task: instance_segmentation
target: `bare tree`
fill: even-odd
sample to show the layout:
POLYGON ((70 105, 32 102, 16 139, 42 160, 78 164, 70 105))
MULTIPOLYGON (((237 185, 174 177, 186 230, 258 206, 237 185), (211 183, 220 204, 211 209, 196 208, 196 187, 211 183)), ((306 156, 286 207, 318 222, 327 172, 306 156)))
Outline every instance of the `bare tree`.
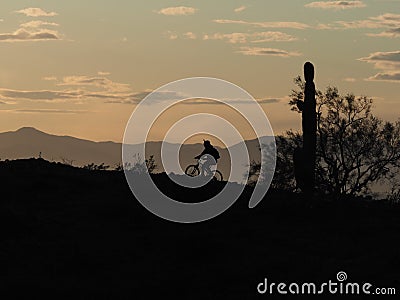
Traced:
MULTIPOLYGON (((316 91, 317 103, 317 134, 317 181, 320 189, 335 195, 356 195, 370 191, 371 184, 380 181, 389 179, 391 169, 397 167, 400 160, 400 122, 393 123, 380 120, 371 113, 372 99, 364 96, 357 97, 352 94, 340 95, 336 87, 328 87, 325 92, 316 91)), ((303 89, 304 84, 299 76, 295 81, 299 89, 292 91, 290 103, 293 111, 298 111, 297 105, 304 97, 303 89)))

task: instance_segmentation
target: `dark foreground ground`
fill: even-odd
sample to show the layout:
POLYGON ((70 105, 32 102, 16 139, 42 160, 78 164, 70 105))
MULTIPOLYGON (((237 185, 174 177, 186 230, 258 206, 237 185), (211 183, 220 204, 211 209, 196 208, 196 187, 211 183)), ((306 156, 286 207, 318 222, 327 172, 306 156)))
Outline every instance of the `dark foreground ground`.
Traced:
MULTIPOLYGON (((369 282, 375 287, 396 287, 397 296, 383 296, 395 300, 400 292, 400 207, 382 202, 355 199, 340 203, 321 199, 314 203, 306 203, 300 195, 271 191, 256 209, 247 209, 250 190, 246 189, 243 197, 222 215, 209 221, 195 224, 179 224, 166 221, 151 214, 134 199, 121 172, 84 170, 34 159, 0 163, 0 227, 1 299, 23 298, 28 299, 149 299, 153 298, 192 299, 287 299, 281 295, 257 294, 257 285, 266 278, 271 282, 299 283, 336 281, 336 274, 340 271, 347 272, 347 282, 369 282)), ((198 199, 200 192, 186 196, 191 199, 198 199)), ((329 299, 331 294, 325 293, 321 299, 329 299)), ((154 178, 163 183, 163 175, 154 178)))

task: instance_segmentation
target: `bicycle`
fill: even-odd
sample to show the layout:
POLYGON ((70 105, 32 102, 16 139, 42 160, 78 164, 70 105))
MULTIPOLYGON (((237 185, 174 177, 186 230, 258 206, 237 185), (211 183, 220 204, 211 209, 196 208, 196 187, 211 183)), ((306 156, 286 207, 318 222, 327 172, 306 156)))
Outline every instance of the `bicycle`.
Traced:
POLYGON ((212 166, 207 170, 203 168, 204 162, 208 161, 207 160, 207 156, 206 155, 199 159, 197 164, 192 164, 188 166, 185 170, 185 174, 191 177, 193 177, 201 175, 205 177, 210 176, 212 172, 213 174, 214 180, 219 181, 223 181, 223 176, 222 174, 218 169, 212 170, 212 166))

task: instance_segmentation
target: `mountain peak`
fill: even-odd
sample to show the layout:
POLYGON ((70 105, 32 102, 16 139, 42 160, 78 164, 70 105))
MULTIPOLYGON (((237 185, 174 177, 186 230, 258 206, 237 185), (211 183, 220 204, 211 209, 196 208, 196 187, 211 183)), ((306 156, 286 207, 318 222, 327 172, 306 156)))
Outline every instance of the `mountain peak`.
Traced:
POLYGON ((33 127, 22 127, 15 132, 27 132, 31 133, 35 132, 37 133, 42 132, 37 129, 33 127))

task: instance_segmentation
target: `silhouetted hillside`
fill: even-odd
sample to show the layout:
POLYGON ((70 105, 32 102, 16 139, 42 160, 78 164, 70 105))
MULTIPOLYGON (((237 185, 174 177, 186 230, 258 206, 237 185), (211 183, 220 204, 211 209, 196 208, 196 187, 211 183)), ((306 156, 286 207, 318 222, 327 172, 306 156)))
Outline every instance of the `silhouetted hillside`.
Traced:
MULTIPOLYGON (((71 163, 76 166, 82 166, 91 163, 108 165, 112 168, 121 163, 122 151, 122 147, 120 143, 110 142, 95 142, 68 136, 59 136, 45 133, 34 128, 29 127, 25 127, 13 132, 0 133, 0 159, 19 159, 24 158, 39 157, 39 152, 43 158, 51 161, 66 162, 71 163)), ((183 145, 167 143, 170 149, 176 153, 180 152, 180 162, 183 170, 187 165, 195 163, 194 157, 201 153, 203 148, 202 144, 185 144, 183 145)), ((158 167, 157 172, 163 172, 161 161, 161 142, 146 142, 146 158, 153 154, 158 167)), ((230 158, 227 149, 223 148, 217 147, 221 155, 221 159, 218 167, 224 175, 227 179, 230 172, 230 158)), ((257 140, 245 141, 249 151, 249 155, 251 159, 260 160, 260 153, 257 140)), ((132 153, 139 153, 140 145, 131 145, 132 149, 132 153)), ((230 151, 235 151, 239 145, 233 145, 230 151)), ((175 173, 179 170, 173 170, 175 173)))
POLYGON ((0 133, 0 158, 5 159, 16 159, 23 158, 38 157, 41 151, 42 157, 49 160, 60 161, 64 159, 72 160, 75 165, 82 165, 93 162, 98 164, 102 162, 109 164, 114 165, 121 160, 121 145, 113 142, 94 142, 67 136, 58 136, 45 133, 30 127, 25 127, 13 132, 0 133))
MULTIPOLYGON (((129 189, 122 172, 112 171, 91 171, 37 159, 0 162, 1 201, 0 220, 2 231, 0 247, 0 257, 3 275, 0 281, 0 291, 5 294, 28 299, 48 298, 57 299, 135 299, 159 297, 178 299, 252 299, 257 297, 257 285, 267 277, 270 282, 324 282, 335 280, 337 272, 345 270, 351 282, 371 282, 374 286, 399 288, 400 268, 400 250, 397 242, 400 228, 399 207, 382 201, 368 201, 362 198, 336 202, 324 198, 312 203, 297 194, 269 191, 267 197, 254 209, 247 209, 251 189, 247 187, 239 200, 223 214, 209 221, 195 224, 178 224, 163 220, 151 214, 136 201, 129 189)), ((169 184, 164 174, 153 176, 156 183, 175 195, 186 195, 177 187, 169 184)), ((192 201, 199 201, 205 195, 197 192, 187 196, 192 201)), ((224 182, 208 187, 212 193, 223 187, 224 182)), ((285 299, 282 295, 266 295, 270 299, 285 299)), ((328 293, 322 299, 330 299, 328 293)))

